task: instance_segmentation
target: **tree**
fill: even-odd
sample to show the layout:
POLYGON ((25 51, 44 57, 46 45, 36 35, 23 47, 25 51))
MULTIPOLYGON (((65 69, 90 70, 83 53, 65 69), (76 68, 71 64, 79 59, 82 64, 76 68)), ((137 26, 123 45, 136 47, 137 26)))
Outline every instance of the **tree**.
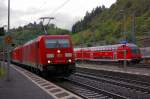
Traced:
POLYGON ((0 27, 0 36, 4 36, 5 34, 4 27, 0 27))

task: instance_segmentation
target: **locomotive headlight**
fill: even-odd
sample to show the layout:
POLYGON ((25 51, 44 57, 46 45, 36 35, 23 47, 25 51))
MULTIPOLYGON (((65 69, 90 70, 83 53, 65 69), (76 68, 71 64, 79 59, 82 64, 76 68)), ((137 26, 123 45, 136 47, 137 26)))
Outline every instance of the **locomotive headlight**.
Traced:
POLYGON ((70 63, 73 61, 70 59, 67 61, 70 63))
POLYGON ((49 59, 48 61, 49 65, 51 62, 49 59))
POLYGON ((46 57, 49 58, 54 58, 54 54, 47 54, 46 57))
POLYGON ((65 53, 65 57, 72 57, 72 53, 65 53))
POLYGON ((57 50, 57 53, 60 53, 60 50, 57 50))

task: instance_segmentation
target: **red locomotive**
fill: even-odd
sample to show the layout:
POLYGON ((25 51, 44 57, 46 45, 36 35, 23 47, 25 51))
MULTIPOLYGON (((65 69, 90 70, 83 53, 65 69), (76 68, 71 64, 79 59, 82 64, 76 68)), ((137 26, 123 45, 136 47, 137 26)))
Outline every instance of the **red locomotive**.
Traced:
POLYGON ((123 62, 126 58, 127 62, 138 63, 141 61, 141 56, 140 49, 134 44, 128 43, 126 44, 118 44, 114 45, 100 46, 95 47, 79 48, 75 48, 74 51, 75 49, 75 54, 76 60, 80 60, 95 61, 108 61, 123 62))
POLYGON ((26 67, 40 71, 43 73, 47 73, 58 76, 68 76, 75 72, 75 58, 73 52, 73 47, 70 36, 66 35, 42 35, 33 40, 30 41, 23 45, 18 47, 13 50, 12 51, 12 55, 11 55, 13 63, 25 65, 26 67))

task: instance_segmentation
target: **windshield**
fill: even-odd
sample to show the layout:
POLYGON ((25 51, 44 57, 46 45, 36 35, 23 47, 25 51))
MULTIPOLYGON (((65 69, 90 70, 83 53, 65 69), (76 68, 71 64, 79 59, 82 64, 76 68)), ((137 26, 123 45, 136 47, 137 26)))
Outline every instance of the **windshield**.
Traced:
POLYGON ((67 39, 47 39, 45 43, 46 44, 46 48, 65 48, 70 47, 69 40, 67 39))
POLYGON ((132 48, 132 53, 134 54, 138 54, 139 53, 138 48, 132 48))

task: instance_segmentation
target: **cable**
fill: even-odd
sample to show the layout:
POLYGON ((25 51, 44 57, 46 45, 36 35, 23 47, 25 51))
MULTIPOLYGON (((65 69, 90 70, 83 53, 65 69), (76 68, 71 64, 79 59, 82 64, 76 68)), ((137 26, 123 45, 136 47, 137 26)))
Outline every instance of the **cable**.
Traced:
MULTIPOLYGON (((50 15, 55 14, 56 14, 56 12, 67 4, 70 0, 66 0, 66 1, 56 8, 52 11, 50 15)), ((47 0, 43 2, 43 4, 38 8, 42 9, 43 7, 47 2, 47 0)), ((38 19, 35 21, 39 21, 39 19, 38 19)), ((41 22, 41 21, 40 20, 40 22, 41 22)))
POLYGON ((52 14, 56 13, 56 12, 67 4, 70 0, 67 0, 59 6, 50 13, 52 14))
POLYGON ((38 8, 41 9, 43 8, 46 3, 47 5, 47 0, 43 2, 43 4, 38 8))

